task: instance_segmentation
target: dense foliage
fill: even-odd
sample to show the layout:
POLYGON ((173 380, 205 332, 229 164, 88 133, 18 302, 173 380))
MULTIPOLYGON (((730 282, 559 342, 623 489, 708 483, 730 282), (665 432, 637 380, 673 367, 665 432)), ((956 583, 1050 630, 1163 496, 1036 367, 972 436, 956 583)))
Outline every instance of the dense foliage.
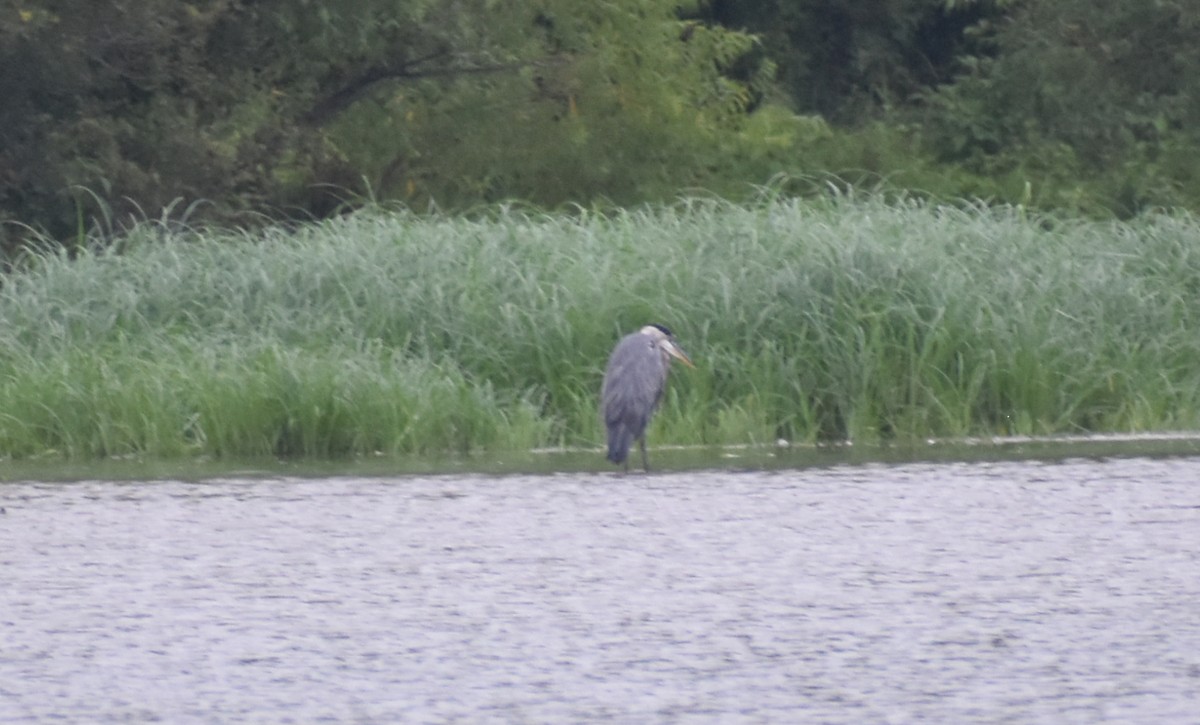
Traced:
POLYGON ((499 0, 379 0, 342 4, 287 0, 265 2, 142 0, 107 3, 73 0, 40 3, 6 0, 0 5, 0 169, 5 169, 0 215, 45 226, 58 238, 79 231, 79 212, 156 217, 176 200, 207 200, 196 212, 244 223, 243 212, 326 214, 354 193, 402 198, 419 207, 431 201, 451 206, 515 197, 549 204, 607 196, 624 203, 711 180, 704 145, 720 146, 759 80, 732 81, 719 69, 752 47, 751 37, 719 28, 688 25, 675 16, 676 2, 633 0, 601 4, 564 0, 522 2, 499 0))
POLYGON ((266 216, 322 217, 367 198, 401 199, 414 208, 460 209, 511 198, 546 206, 668 199, 689 188, 735 197, 779 174, 793 180, 781 188, 803 194, 831 181, 1126 216, 1154 206, 1200 207, 1200 123, 1200 5, 1182 0, 709 0, 367 0, 350 4, 303 0, 118 0, 0 0, 0 249, 11 252, 34 226, 61 240, 81 240, 94 221, 111 230, 138 218, 210 219, 243 225, 266 216))
POLYGON ((1132 214, 1151 206, 1176 205, 1200 208, 1200 166, 1195 163, 1200 147, 1200 46, 1194 41, 1200 31, 1200 4, 1189 2, 1130 2, 1126 0, 1059 0, 1055 2, 1024 2, 1007 22, 995 24, 989 38, 994 52, 965 60, 963 73, 951 84, 926 97, 928 106, 921 116, 934 148, 943 161, 963 164, 985 175, 1018 175, 1032 181, 1047 179, 1056 187, 1052 198, 1057 204, 1089 209, 1103 206, 1120 214, 1132 214))
POLYGON ((545 215, 498 210, 484 219, 367 210, 288 231, 190 234, 143 223, 117 248, 36 254, 0 288, 0 456, 329 455, 527 449, 560 444, 598 447, 603 439, 596 403, 605 358, 618 336, 652 319, 672 326, 698 366, 675 372, 651 434, 653 443, 715 444, 826 440, 913 441, 939 436, 1172 430, 1200 426, 1200 221, 1187 214, 1144 216, 1132 222, 1059 221, 1016 208, 952 207, 837 198, 824 204, 782 199, 746 207, 702 200, 604 215, 545 215))

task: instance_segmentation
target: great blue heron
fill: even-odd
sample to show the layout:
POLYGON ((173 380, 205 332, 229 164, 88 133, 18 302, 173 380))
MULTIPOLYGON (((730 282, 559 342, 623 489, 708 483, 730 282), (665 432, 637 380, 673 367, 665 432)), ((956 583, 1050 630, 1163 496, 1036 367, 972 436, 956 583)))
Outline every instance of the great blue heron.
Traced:
POLYGON ((690 367, 695 367, 686 354, 674 341, 672 333, 664 326, 652 324, 622 338, 611 353, 605 373, 601 394, 603 417, 607 431, 608 449, 607 458, 614 463, 622 463, 628 472, 628 455, 631 444, 635 439, 639 442, 644 470, 649 471, 645 440, 645 428, 662 399, 671 357, 675 358, 690 367))

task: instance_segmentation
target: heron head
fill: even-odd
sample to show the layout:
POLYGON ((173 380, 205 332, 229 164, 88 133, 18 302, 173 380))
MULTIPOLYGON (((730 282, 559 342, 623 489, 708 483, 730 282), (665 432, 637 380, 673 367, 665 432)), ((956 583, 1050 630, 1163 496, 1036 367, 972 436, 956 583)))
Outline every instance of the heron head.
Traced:
POLYGON ((655 345, 665 353, 689 367, 695 367, 685 352, 675 343, 672 332, 665 326, 657 324, 648 324, 639 331, 653 339, 655 345))

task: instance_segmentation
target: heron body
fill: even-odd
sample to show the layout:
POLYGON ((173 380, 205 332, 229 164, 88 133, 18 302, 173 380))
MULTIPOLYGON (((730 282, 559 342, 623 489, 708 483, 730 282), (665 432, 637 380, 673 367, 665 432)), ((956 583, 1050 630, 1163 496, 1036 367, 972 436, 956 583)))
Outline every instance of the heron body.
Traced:
POLYGON ((607 457, 611 462, 621 464, 628 470, 628 454, 633 442, 637 441, 642 455, 643 469, 649 471, 645 442, 645 431, 652 416, 662 399, 672 357, 692 367, 690 359, 675 342, 670 331, 659 325, 648 325, 622 338, 611 353, 606 369, 601 394, 602 413, 607 432, 608 449, 607 457))

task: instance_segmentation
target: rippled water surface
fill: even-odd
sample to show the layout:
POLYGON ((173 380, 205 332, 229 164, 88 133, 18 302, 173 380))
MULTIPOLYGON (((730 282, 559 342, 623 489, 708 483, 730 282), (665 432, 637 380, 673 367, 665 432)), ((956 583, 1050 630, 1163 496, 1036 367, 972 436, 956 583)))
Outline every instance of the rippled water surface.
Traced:
POLYGON ((0 484, 0 721, 7 722, 578 722, 1199 722, 1200 701, 1200 457, 839 466, 790 471, 630 475, 461 476, 0 484))

